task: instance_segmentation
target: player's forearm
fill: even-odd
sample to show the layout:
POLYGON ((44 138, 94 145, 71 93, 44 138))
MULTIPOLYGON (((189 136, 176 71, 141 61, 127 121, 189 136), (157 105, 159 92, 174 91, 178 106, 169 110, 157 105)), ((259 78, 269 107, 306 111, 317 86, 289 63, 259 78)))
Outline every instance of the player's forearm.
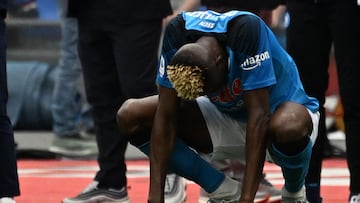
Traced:
POLYGON ((246 166, 245 170, 243 186, 242 195, 240 201, 241 203, 249 202, 253 202, 255 195, 257 191, 264 164, 266 149, 265 129, 266 129, 265 125, 265 121, 261 121, 256 127, 251 127, 247 130, 246 149, 246 166))
POLYGON ((163 191, 166 174, 167 156, 162 156, 170 153, 165 150, 161 149, 160 150, 158 149, 163 147, 155 147, 155 149, 152 145, 151 149, 150 158, 150 181, 149 198, 149 202, 154 203, 162 203, 164 200, 164 195, 163 191))
POLYGON ((153 164, 153 161, 150 161, 150 186, 149 191, 148 199, 148 203, 162 203, 164 202, 164 198, 163 188, 162 190, 164 184, 163 183, 165 180, 165 175, 164 177, 157 175, 158 173, 157 168, 159 167, 153 166, 152 162, 153 164))
POLYGON ((271 115, 270 110, 268 88, 255 89, 257 90, 246 91, 244 98, 248 115, 246 135, 246 163, 242 193, 240 201, 244 203, 249 201, 253 201, 259 185, 261 175, 263 168, 265 158, 267 138, 267 125, 271 115))
MULTIPOLYGON (((150 181, 149 198, 149 202, 154 203, 160 203, 164 202, 164 186, 168 164, 173 146, 174 139, 169 130, 165 130, 165 127, 160 128, 154 127, 153 132, 151 136, 150 151, 150 181)), ((164 126, 163 124, 157 126, 164 126)))

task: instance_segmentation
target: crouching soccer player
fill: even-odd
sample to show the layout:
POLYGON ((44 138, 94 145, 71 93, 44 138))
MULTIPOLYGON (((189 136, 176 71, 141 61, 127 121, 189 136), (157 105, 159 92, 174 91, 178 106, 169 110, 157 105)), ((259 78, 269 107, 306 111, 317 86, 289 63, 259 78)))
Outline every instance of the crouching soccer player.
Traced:
POLYGON ((312 146, 317 136, 318 115, 318 101, 306 94, 300 81, 296 66, 292 59, 281 46, 271 31, 260 18, 248 12, 230 11, 220 13, 209 11, 184 12, 173 20, 166 28, 158 74, 159 95, 140 99, 132 99, 125 102, 118 112, 118 127, 128 133, 130 142, 150 156, 150 179, 149 202, 163 202, 163 191, 166 172, 170 170, 197 183, 210 193, 210 201, 217 202, 224 201, 245 203, 254 201, 267 153, 272 161, 281 167, 285 181, 282 191, 282 203, 307 202, 304 183, 308 169, 312 146), (202 153, 211 153, 213 158, 239 158, 245 156, 246 164, 242 185, 224 176, 199 157, 192 149, 202 153), (237 192, 241 187, 241 195, 237 192))

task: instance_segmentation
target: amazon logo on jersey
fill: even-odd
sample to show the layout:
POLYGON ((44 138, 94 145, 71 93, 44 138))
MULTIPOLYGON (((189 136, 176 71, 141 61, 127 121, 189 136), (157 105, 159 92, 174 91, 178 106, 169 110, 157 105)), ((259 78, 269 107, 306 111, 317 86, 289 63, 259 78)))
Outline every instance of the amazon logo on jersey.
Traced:
POLYGON ((254 56, 249 57, 241 64, 241 68, 244 70, 251 70, 255 68, 260 66, 263 61, 270 59, 270 55, 268 51, 265 51, 265 52, 258 54, 254 56))

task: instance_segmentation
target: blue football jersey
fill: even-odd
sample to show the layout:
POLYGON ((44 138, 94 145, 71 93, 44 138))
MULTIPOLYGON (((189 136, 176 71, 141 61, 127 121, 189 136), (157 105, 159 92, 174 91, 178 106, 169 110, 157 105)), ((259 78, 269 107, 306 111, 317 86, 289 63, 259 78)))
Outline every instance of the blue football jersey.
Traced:
POLYGON ((305 105, 309 109, 313 112, 318 111, 319 105, 316 99, 307 95, 304 90, 300 80, 297 68, 293 60, 277 41, 277 39, 272 32, 261 19, 252 13, 241 11, 230 11, 223 14, 208 10, 206 11, 184 12, 172 21, 168 26, 165 33, 159 65, 157 80, 158 84, 169 88, 173 88, 171 83, 168 78, 166 71, 167 65, 171 58, 182 45, 190 42, 194 42, 203 35, 213 35, 225 47, 229 57, 228 69, 229 69, 226 81, 221 90, 207 95, 219 110, 235 118, 246 119, 246 112, 243 95, 244 91, 267 87, 269 87, 270 101, 270 107, 272 112, 283 102, 290 101, 305 105))

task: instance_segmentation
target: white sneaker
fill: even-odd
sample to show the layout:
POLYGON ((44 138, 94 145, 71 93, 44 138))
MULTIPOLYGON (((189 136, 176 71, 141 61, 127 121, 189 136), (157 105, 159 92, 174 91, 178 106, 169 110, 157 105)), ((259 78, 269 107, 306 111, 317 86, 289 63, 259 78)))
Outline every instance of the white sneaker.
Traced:
MULTIPOLYGON (((269 194, 270 198, 269 196, 269 202, 276 202, 281 200, 281 191, 273 186, 269 181, 265 179, 265 176, 263 176, 259 185, 258 191, 257 191, 254 202, 260 202, 268 197, 269 194)), ((200 191, 200 196, 198 200, 198 203, 207 203, 209 199, 209 196, 207 192, 201 188, 200 191)), ((239 180, 240 182, 243 180, 239 180)))
POLYGON ((263 174, 255 197, 255 202, 260 202, 267 198, 269 195, 269 202, 279 202, 281 199, 281 190, 274 187, 271 182, 270 182, 266 179, 265 174, 263 174))
POLYGON ((208 194, 209 198, 208 203, 230 203, 234 202, 234 203, 238 202, 239 199, 241 195, 242 183, 238 181, 225 176, 225 178, 224 182, 220 185, 218 189, 217 189, 213 192, 208 194))
POLYGON ((308 203, 306 196, 306 192, 305 187, 304 185, 298 192, 293 192, 295 193, 289 192, 283 187, 281 192, 282 200, 281 202, 284 203, 308 203))
POLYGON ((91 186, 92 187, 88 187, 81 192, 81 193, 74 197, 66 198, 62 200, 62 203, 89 203, 98 202, 117 203, 130 203, 128 196, 126 187, 123 187, 123 188, 119 190, 115 189, 103 189, 91 186))
POLYGON ((360 203, 360 194, 356 194, 358 195, 352 195, 350 198, 350 199, 349 203, 360 203))
POLYGON ((181 203, 185 201, 186 197, 186 191, 185 193, 186 185, 186 180, 183 178, 175 174, 168 174, 166 177, 164 192, 164 197, 165 203, 181 203))
POLYGON ((16 203, 16 201, 12 198, 6 197, 2 197, 4 198, 0 198, 0 203, 16 203))
POLYGON ((93 181, 82 190, 80 194, 85 193, 86 193, 95 189, 96 189, 97 186, 99 182, 95 180, 93 181))
POLYGON ((200 188, 200 196, 198 200, 198 203, 207 203, 209 199, 208 193, 204 190, 204 189, 200 188))

